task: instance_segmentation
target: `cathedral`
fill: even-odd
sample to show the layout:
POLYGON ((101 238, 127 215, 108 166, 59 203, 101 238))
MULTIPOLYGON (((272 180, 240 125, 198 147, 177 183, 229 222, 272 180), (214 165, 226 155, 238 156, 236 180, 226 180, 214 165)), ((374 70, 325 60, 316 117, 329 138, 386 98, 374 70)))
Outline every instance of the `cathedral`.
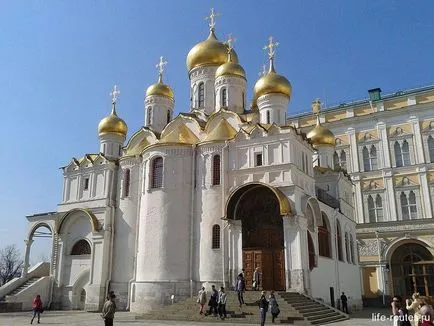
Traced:
POLYGON ((56 211, 28 216, 29 226, 25 265, 21 283, 34 278, 40 277, 22 292, 21 300, 38 292, 56 309, 80 309, 94 312, 100 309, 108 292, 115 291, 118 309, 142 312, 169 302, 173 296, 178 299, 195 295, 201 286, 209 287, 213 284, 231 289, 239 273, 244 269, 247 289, 252 289, 253 270, 258 266, 261 274, 260 288, 264 290, 296 291, 334 305, 342 292, 348 293, 354 306, 361 306, 361 287, 354 213, 353 184, 345 169, 334 169, 335 135, 320 122, 321 104, 319 100, 312 101, 313 116, 317 118, 315 125, 305 132, 287 123, 287 116, 292 90, 287 78, 279 73, 275 60, 276 44, 271 37, 266 47, 269 61, 268 68, 255 83, 251 105, 246 104, 246 73, 230 39, 226 43, 217 39, 215 28, 215 12, 211 11, 208 37, 192 47, 185 59, 190 83, 190 111, 174 115, 175 95, 170 86, 164 83, 164 69, 166 62, 160 57, 157 82, 147 88, 144 100, 144 125, 127 139, 128 125, 122 118, 122 107, 117 105, 119 93, 116 85, 111 94, 111 113, 102 119, 98 124, 99 149, 72 160, 63 169, 63 195, 56 211), (29 254, 33 238, 40 228, 47 228, 52 236, 51 263, 29 267, 29 254))

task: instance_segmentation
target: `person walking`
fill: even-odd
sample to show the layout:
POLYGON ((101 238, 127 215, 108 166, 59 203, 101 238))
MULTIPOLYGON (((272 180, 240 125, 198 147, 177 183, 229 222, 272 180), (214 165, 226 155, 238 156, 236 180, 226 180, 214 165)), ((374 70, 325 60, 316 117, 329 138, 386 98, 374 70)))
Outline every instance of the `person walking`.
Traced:
POLYGON ((34 319, 37 315, 37 323, 40 324, 40 315, 43 311, 43 304, 40 295, 37 295, 33 300, 32 306, 33 310, 33 316, 31 320, 30 324, 33 324, 34 319))
POLYGON ((113 326, 114 315, 116 310, 116 306, 115 301, 114 303, 116 297, 113 292, 110 292, 108 299, 104 304, 101 315, 104 320, 105 324, 105 326, 113 326))
POLYGON ((252 287, 254 291, 259 290, 260 276, 259 267, 256 267, 254 272, 253 274, 252 287))
POLYGON ((275 318, 277 318, 280 312, 280 309, 277 307, 279 306, 275 297, 274 291, 271 291, 271 293, 269 297, 269 305, 270 311, 272 315, 272 323, 276 322, 275 321, 275 318))
POLYGON ((347 315, 348 313, 348 299, 344 292, 342 292, 340 299, 341 299, 342 311, 346 313, 347 315))
POLYGON ((212 285, 212 288, 210 298, 208 305, 209 305, 209 309, 208 314, 214 313, 214 316, 217 316, 218 312, 217 310, 218 304, 218 292, 215 288, 215 285, 212 285))
POLYGON ((268 310, 269 304, 269 303, 266 298, 266 292, 264 291, 261 292, 261 297, 259 301, 259 305, 261 322, 261 326, 263 326, 265 325, 266 315, 268 310))
POLYGON ((205 287, 202 287, 198 294, 197 300, 197 304, 198 302, 200 307, 199 314, 203 314, 204 305, 205 305, 207 301, 206 290, 205 292, 205 287))
POLYGON ((224 287, 221 287, 219 292, 218 307, 218 312, 221 319, 223 319, 227 318, 226 308, 227 296, 227 295, 224 290, 224 287))
POLYGON ((244 304, 245 304, 243 296, 243 294, 245 290, 245 281, 243 276, 241 272, 238 276, 237 285, 236 283, 236 288, 239 304, 240 309, 243 303, 244 304))

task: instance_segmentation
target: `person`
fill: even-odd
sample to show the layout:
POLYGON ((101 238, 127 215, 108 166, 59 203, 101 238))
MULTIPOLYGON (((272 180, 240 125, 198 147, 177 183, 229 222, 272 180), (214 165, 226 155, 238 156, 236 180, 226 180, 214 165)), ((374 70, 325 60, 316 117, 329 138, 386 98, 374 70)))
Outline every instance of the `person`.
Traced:
POLYGON ((266 298, 266 292, 264 291, 261 292, 261 297, 259 301, 259 305, 261 322, 261 326, 264 326, 265 324, 266 316, 267 310, 268 312, 269 303, 266 298))
POLYGON ((218 293, 216 289, 215 290, 215 285, 212 285, 212 287, 210 299, 208 305, 209 305, 209 309, 208 314, 214 313, 214 316, 217 316, 218 310, 217 312, 218 300, 218 293))
POLYGON ((275 297, 274 291, 271 291, 269 298, 269 303, 270 311, 272 315, 272 323, 276 322, 275 321, 275 318, 277 318, 280 312, 279 306, 275 297))
POLYGON ((109 292, 108 299, 104 304, 101 315, 104 320, 105 324, 105 326, 113 326, 114 315, 115 313, 116 307, 115 300, 116 296, 113 292, 109 292))
POLYGON ((221 287, 219 292, 218 305, 218 312, 221 319, 227 318, 226 308, 227 296, 227 295, 224 290, 224 287, 221 287))
POLYGON ((420 307, 421 322, 420 326, 430 326, 434 325, 434 310, 430 304, 430 302, 429 298, 425 297, 419 297, 420 307))
POLYGON ((204 305, 205 305, 207 301, 206 290, 205 292, 205 287, 202 287, 198 294, 197 303, 199 303, 200 308, 199 313, 202 314, 203 314, 204 305))
POLYGON ((40 295, 37 295, 34 299, 32 304, 33 312, 33 316, 31 320, 30 324, 33 324, 33 321, 36 316, 37 316, 37 322, 39 325, 40 321, 40 315, 43 311, 43 304, 40 295))
POLYGON ((421 318, 420 310, 419 305, 420 307, 420 302, 419 297, 420 297, 419 293, 415 292, 412 296, 412 300, 406 299, 406 308, 407 310, 411 310, 413 311, 413 315, 414 325, 417 326, 419 325, 421 318))
POLYGON ((346 313, 347 315, 348 313, 348 304, 347 306, 348 301, 347 297, 343 291, 340 298, 341 299, 342 311, 346 313))
POLYGON ((255 291, 259 289, 260 277, 259 267, 256 267, 254 272, 253 275, 252 286, 255 291))
POLYGON ((392 308, 393 322, 393 326, 398 326, 399 312, 399 310, 401 306, 401 301, 402 301, 400 296, 395 295, 392 300, 391 306, 392 308))
POLYGON ((245 290, 245 281, 243 276, 241 272, 238 276, 237 285, 236 283, 236 288, 239 304, 240 309, 243 303, 244 304, 245 304, 243 296, 243 294, 245 290))
POLYGON ((411 323, 409 319, 409 315, 408 311, 405 306, 401 305, 398 310, 398 317, 399 315, 398 322, 398 326, 411 326, 411 323))

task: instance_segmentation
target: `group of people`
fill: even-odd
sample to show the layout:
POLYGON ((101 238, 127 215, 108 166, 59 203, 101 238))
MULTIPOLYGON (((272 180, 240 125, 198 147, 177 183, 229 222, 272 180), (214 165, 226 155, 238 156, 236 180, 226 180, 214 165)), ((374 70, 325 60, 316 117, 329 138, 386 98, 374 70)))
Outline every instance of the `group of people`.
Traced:
POLYGON ((391 305, 392 309, 393 321, 393 326, 411 326, 411 320, 413 320, 413 326, 434 326, 434 310, 432 306, 431 298, 424 296, 420 296, 419 293, 415 293, 412 295, 412 299, 406 299, 404 304, 402 299, 399 295, 394 296, 391 305), (413 311, 413 318, 409 317, 409 311, 413 311))
POLYGON ((215 285, 212 285, 211 293, 210 298, 208 302, 209 310, 204 312, 204 308, 207 301, 207 297, 205 287, 202 287, 198 294, 197 301, 200 307, 199 313, 202 314, 209 315, 214 314, 214 316, 218 316, 222 319, 227 318, 226 305, 227 299, 227 295, 225 291, 224 287, 220 287, 220 291, 216 291, 215 285))

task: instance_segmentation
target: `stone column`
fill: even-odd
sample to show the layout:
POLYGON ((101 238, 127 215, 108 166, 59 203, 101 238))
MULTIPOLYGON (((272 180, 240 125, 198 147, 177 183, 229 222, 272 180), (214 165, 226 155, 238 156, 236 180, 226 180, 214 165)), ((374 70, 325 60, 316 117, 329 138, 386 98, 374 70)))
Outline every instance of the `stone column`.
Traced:
POLYGON ((29 263, 30 249, 32 244, 34 240, 30 239, 26 240, 24 240, 24 241, 26 245, 25 252, 25 256, 23 270, 22 277, 26 277, 28 273, 29 263))
POLYGON ((386 191, 385 196, 386 198, 387 206, 383 203, 383 210, 385 206, 386 207, 387 207, 387 212, 385 215, 386 219, 390 221, 397 221, 398 217, 396 207, 395 193, 393 184, 392 175, 392 170, 385 170, 384 172, 383 170, 383 175, 385 186, 386 191))
POLYGON ((414 137, 415 155, 415 163, 418 164, 422 164, 425 162, 424 153, 424 149, 423 144, 420 127, 419 120, 416 116, 411 116, 409 121, 411 125, 414 137))
POLYGON ((360 171, 359 164, 358 151, 356 137, 355 129, 353 128, 348 128, 347 132, 349 140, 350 148, 350 153, 352 168, 352 172, 358 172, 360 171))
POLYGON ((362 196, 362 192, 360 180, 360 176, 358 175, 352 175, 352 180, 355 186, 355 201, 356 215, 356 219, 357 223, 364 223, 364 206, 362 196))
POLYGON ((419 177, 421 188, 420 186, 421 193, 420 197, 421 199, 420 201, 424 211, 424 218, 431 218, 433 217, 432 210, 432 206, 430 198, 430 194, 427 177, 427 169, 424 165, 424 167, 420 167, 417 169, 419 173, 419 177))
POLYGON ((381 141, 382 150, 380 150, 380 154, 382 151, 383 155, 383 167, 386 168, 391 168, 390 150, 388 142, 388 139, 386 125, 384 122, 379 122, 377 125, 377 129, 379 137, 381 141))
POLYGON ((229 257, 228 256, 229 264, 228 266, 229 270, 229 278, 228 283, 229 281, 231 285, 236 280, 237 274, 241 271, 243 267, 242 246, 242 224, 241 220, 229 220, 228 231, 228 239, 229 247, 228 245, 229 257))

